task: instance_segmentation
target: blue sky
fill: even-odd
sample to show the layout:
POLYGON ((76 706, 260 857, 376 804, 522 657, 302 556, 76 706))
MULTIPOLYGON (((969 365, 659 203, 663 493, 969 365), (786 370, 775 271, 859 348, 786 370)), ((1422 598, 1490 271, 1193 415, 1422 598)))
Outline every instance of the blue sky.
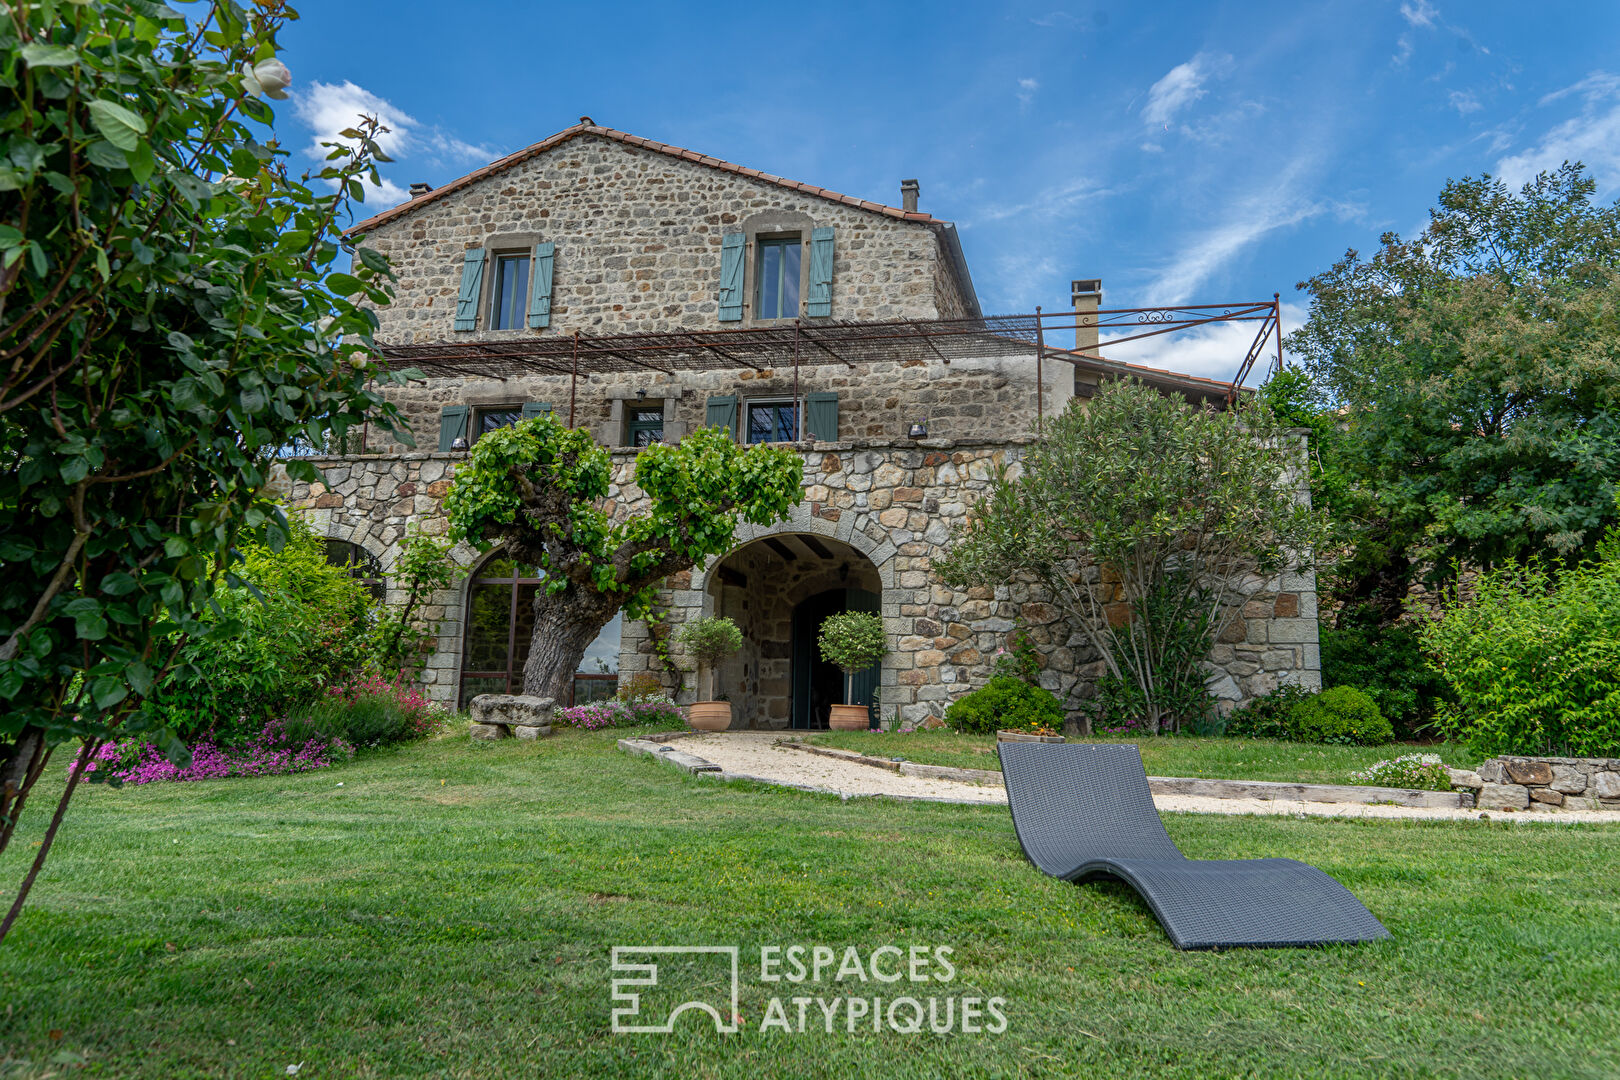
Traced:
MULTIPOLYGON (((1326 267, 1349 246, 1369 250, 1383 231, 1416 232, 1445 179, 1491 171, 1516 183, 1569 157, 1586 161, 1609 200, 1620 190, 1620 2, 1491 3, 1431 0, 1131 4, 1053 0, 995 4, 540 4, 467 0, 309 0, 283 41, 295 99, 280 105, 282 140, 303 152, 365 108, 395 127, 393 163, 371 209, 393 204, 412 180, 439 184, 591 115, 596 122, 876 201, 898 204, 901 178, 920 178, 923 210, 958 223, 984 310, 1009 313, 1067 306, 1071 278, 1102 277, 1106 306, 1239 301, 1284 294, 1286 329, 1304 316, 1295 283, 1326 267)), ((1176 335, 1119 358, 1229 378, 1242 352, 1227 333, 1175 342, 1176 335)))

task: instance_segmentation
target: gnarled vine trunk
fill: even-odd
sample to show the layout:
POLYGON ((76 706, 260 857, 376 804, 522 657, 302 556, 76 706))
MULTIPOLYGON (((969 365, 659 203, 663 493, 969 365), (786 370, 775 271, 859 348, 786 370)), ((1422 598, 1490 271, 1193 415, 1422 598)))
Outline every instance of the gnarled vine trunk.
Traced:
POLYGON ((571 584, 561 594, 551 595, 543 588, 537 591, 534 600, 534 624, 529 653, 523 669, 523 691, 525 695, 553 698, 560 705, 570 701, 574 675, 587 648, 618 610, 617 598, 604 596, 571 584))

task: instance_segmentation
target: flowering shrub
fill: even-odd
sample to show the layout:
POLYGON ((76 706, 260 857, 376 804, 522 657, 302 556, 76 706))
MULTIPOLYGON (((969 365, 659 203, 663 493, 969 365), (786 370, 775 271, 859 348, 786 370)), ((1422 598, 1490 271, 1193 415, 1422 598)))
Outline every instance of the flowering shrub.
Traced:
POLYGON ((184 767, 173 764, 152 744, 135 739, 103 745, 86 766, 86 773, 104 772, 117 782, 140 784, 161 781, 187 782, 238 776, 260 776, 304 772, 324 768, 353 758, 354 748, 343 740, 314 737, 298 741, 281 721, 269 721, 255 738, 240 747, 223 748, 208 737, 190 747, 191 762, 184 767))
POLYGON ((1351 772, 1351 779, 1358 784, 1397 788, 1440 791, 1452 791, 1449 774, 1440 757, 1433 754, 1406 754, 1391 760, 1382 760, 1361 771, 1351 772))
POLYGON ((421 690, 400 680, 389 680, 377 675, 354 675, 345 681, 328 689, 314 704, 296 714, 288 723, 294 734, 304 738, 338 738, 358 748, 373 748, 426 737, 444 725, 447 711, 427 699, 421 690))
POLYGON ((601 730, 607 728, 641 726, 657 723, 673 727, 684 727, 685 720, 679 707, 667 696, 629 701, 614 699, 558 710, 554 722, 584 730, 601 730))

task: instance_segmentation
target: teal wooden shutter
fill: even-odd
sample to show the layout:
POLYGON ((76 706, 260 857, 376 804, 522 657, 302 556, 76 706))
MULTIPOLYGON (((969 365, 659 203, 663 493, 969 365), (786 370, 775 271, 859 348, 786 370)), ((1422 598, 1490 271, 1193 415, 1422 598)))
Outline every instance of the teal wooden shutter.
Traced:
POLYGON ((706 426, 724 428, 735 436, 738 407, 738 398, 734 395, 717 396, 708 397, 706 404, 706 426))
POLYGON ((464 254, 464 261, 455 314, 454 331, 471 331, 477 329, 477 308, 481 292, 481 284, 486 255, 485 249, 468 249, 464 254))
POLYGON ((724 234, 722 248, 721 277, 719 295, 719 321, 738 321, 742 320, 744 235, 740 232, 724 234))
POLYGON ((540 416, 553 414, 553 405, 548 402, 525 402, 522 407, 522 418, 526 420, 535 418, 540 416))
POLYGON ((833 227, 820 227, 812 230, 806 315, 812 317, 825 317, 831 314, 831 294, 833 271, 834 231, 833 227))
POLYGON ((529 328, 544 328, 549 326, 551 314, 555 245, 551 242, 542 242, 534 246, 532 274, 532 288, 528 316, 529 328))
POLYGON ((805 410, 805 427, 811 438, 818 441, 836 442, 838 437, 838 394, 834 392, 817 392, 807 395, 805 410))
POLYGON ((454 439, 465 436, 469 409, 467 405, 451 405, 442 407, 439 437, 439 452, 452 451, 454 439))

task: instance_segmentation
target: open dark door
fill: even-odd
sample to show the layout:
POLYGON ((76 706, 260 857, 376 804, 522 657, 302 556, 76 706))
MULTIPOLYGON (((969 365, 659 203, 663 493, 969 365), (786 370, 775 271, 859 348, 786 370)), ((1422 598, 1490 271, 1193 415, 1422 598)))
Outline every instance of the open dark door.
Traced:
MULTIPOLYGON (((791 724, 794 729, 827 729, 830 705, 845 702, 843 674, 837 667, 820 659, 817 641, 820 625, 828 616, 849 610, 880 614, 880 598, 877 594, 857 589, 834 589, 807 598, 794 609, 792 621, 792 697, 791 724)), ((852 678, 852 702, 871 705, 874 690, 879 686, 880 668, 875 664, 852 678)))

